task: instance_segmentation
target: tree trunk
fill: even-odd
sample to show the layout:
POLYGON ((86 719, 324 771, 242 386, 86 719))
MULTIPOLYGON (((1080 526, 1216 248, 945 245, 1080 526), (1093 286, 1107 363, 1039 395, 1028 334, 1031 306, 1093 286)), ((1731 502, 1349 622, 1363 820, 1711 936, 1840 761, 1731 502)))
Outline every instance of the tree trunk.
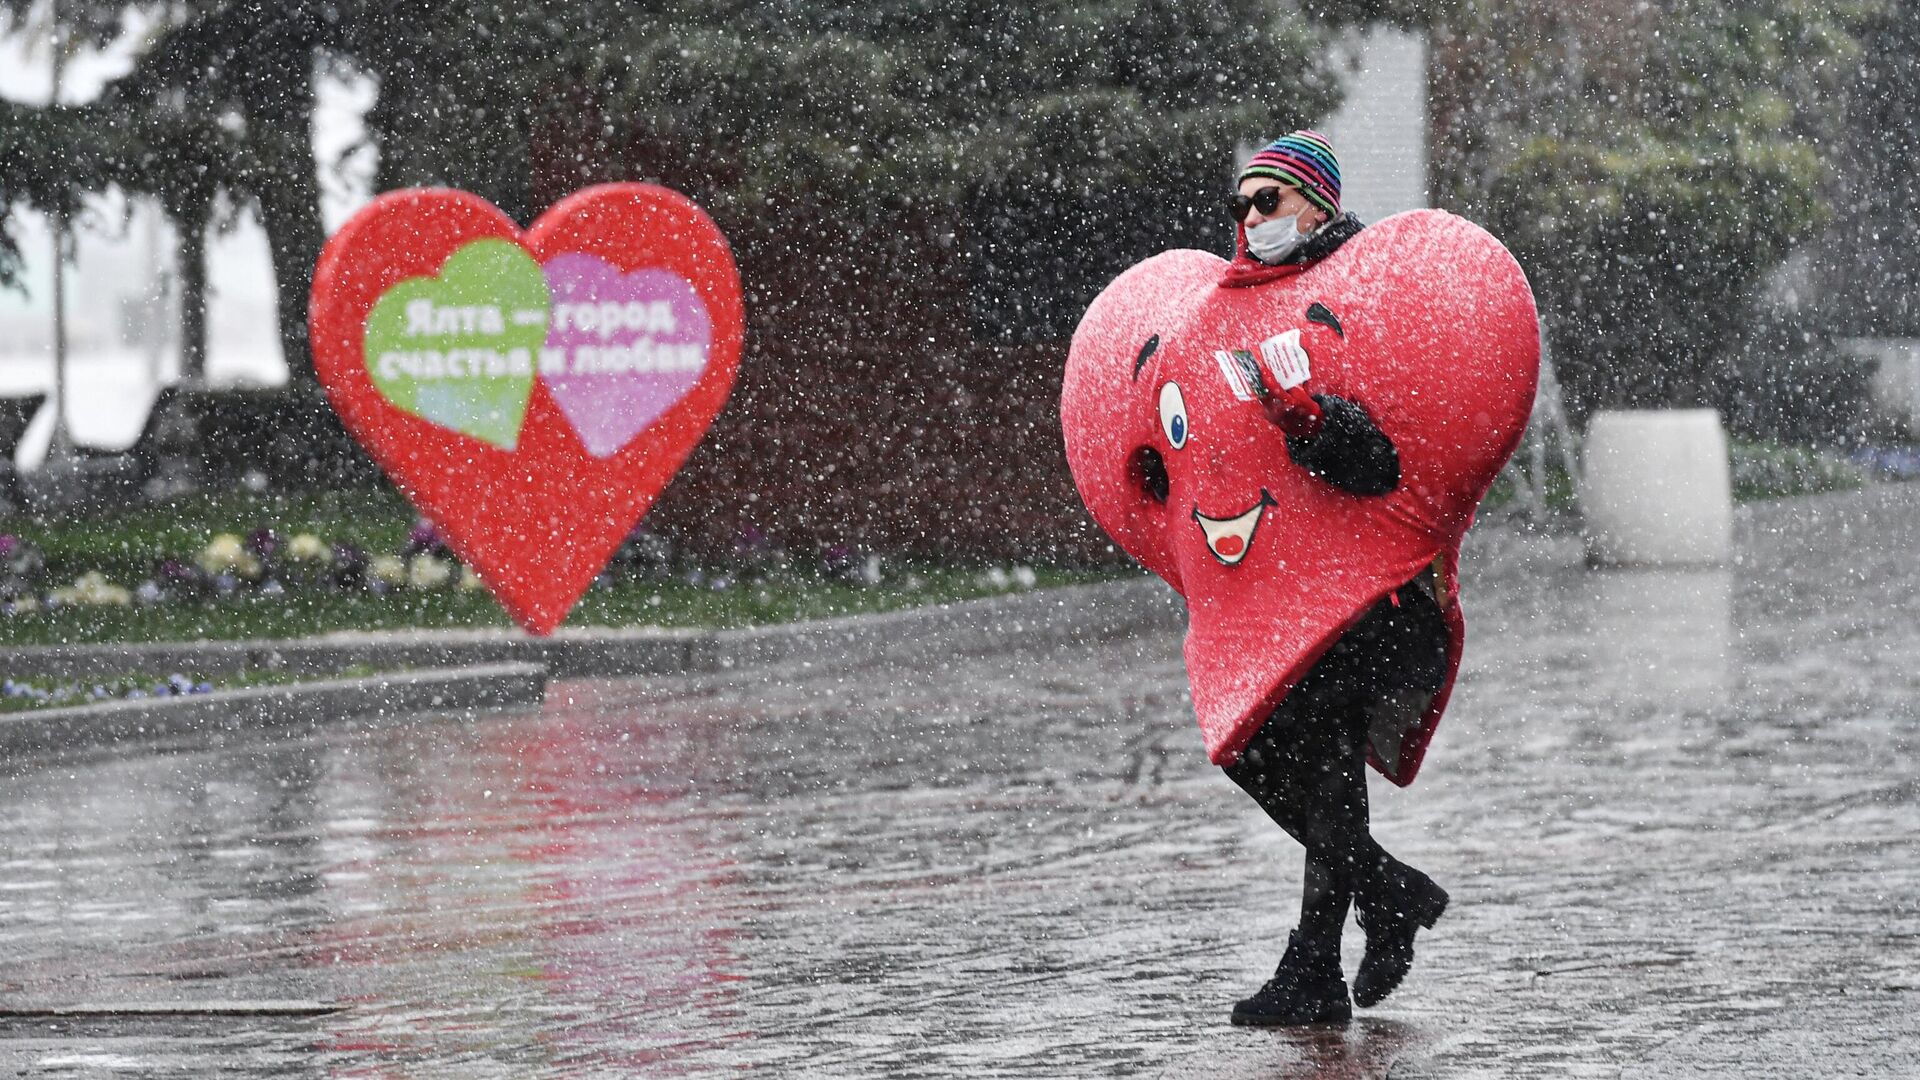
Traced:
POLYGON ((206 286, 205 241, 208 207, 204 205, 184 208, 174 216, 179 236, 177 252, 179 280, 181 284, 179 300, 181 383, 196 386, 204 384, 206 357, 206 286))
POLYGON ((292 386, 316 384, 309 347, 307 317, 313 270, 325 238, 319 207, 319 189, 312 140, 315 60, 310 42, 298 41, 281 51, 282 79, 258 83, 246 109, 260 158, 273 163, 271 172, 255 185, 269 242, 277 289, 278 330, 292 386))

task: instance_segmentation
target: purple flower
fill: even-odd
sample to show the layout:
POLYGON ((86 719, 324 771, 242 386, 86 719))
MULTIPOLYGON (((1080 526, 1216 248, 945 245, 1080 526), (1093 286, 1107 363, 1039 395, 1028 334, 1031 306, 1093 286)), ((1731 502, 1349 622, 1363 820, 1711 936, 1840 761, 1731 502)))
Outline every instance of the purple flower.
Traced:
POLYGON ((665 576, 669 571, 674 558, 671 544, 666 538, 650 532, 643 523, 633 529, 612 556, 609 564, 619 572, 640 574, 657 577, 665 576))
POLYGON ((262 527, 255 530, 249 534, 246 543, 246 549, 263 560, 270 559, 280 546, 280 541, 276 534, 269 528, 262 527))
POLYGON ((166 557, 157 562, 152 578, 161 595, 186 596, 196 596, 203 595, 212 590, 212 579, 193 562, 175 557, 166 557))
POLYGON ((44 571, 44 561, 39 552, 33 545, 12 534, 0 534, 0 577, 13 579, 5 584, 6 592, 16 594, 28 584, 39 579, 44 571))
POLYGON ((450 552, 431 521, 424 519, 417 519, 410 531, 402 553, 406 557, 424 554, 440 557, 450 557, 450 552))
POLYGON ((350 543, 339 542, 332 545, 333 560, 329 576, 334 587, 341 589, 357 589, 364 584, 369 558, 364 550, 350 543))

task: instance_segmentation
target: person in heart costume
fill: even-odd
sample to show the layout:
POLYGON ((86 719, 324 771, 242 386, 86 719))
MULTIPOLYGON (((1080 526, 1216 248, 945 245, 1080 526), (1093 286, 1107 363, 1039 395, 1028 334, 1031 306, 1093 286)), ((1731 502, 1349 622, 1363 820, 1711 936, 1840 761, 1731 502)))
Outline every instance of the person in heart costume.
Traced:
POLYGON ((1536 308, 1523 272, 1500 242, 1465 220, 1436 210, 1401 213, 1369 227, 1341 211, 1338 163, 1325 137, 1306 130, 1280 138, 1250 161, 1230 206, 1240 225, 1232 261, 1192 249, 1164 252, 1124 272, 1092 304, 1073 336, 1062 395, 1063 436, 1076 485, 1093 516, 1124 549, 1183 595, 1190 613, 1185 652, 1195 710, 1211 758, 1307 851, 1301 917, 1273 979, 1234 1009, 1234 1023, 1275 1025, 1344 1020, 1394 990, 1411 966, 1414 935, 1442 914, 1448 895, 1428 877, 1389 855, 1369 834, 1365 763, 1402 786, 1412 782, 1450 695, 1465 635, 1456 582, 1459 545, 1480 500, 1524 434, 1540 362, 1536 308), (1350 998, 1339 960, 1340 930, 1355 908, 1368 943, 1350 998))

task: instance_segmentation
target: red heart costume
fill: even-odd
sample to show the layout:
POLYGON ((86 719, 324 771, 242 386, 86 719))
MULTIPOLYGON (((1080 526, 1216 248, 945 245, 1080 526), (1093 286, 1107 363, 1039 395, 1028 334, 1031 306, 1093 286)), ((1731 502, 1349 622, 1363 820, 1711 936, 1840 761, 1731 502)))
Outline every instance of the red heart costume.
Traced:
POLYGON ((1212 761, 1230 765, 1303 675, 1373 605, 1433 565, 1441 567, 1438 595, 1449 632, 1446 679, 1423 713, 1374 721, 1368 760, 1395 784, 1411 783, 1450 694, 1465 634, 1455 575, 1460 543, 1477 505, 1525 432, 1540 364, 1537 314, 1528 282, 1509 252, 1486 231, 1452 214, 1425 210, 1399 214, 1360 231, 1321 262, 1247 277, 1248 264, 1189 249, 1166 252, 1128 269, 1094 300, 1073 337, 1061 398, 1068 461, 1085 505, 1121 547, 1181 593, 1190 609, 1185 654, 1196 712, 1212 761), (1283 436, 1231 373, 1234 350, 1257 356, 1259 344, 1296 329, 1311 360, 1310 390, 1359 403, 1399 452, 1400 484, 1382 497, 1339 491, 1293 462, 1283 436), (1165 462, 1165 502, 1148 489, 1141 462, 1150 448, 1165 462))

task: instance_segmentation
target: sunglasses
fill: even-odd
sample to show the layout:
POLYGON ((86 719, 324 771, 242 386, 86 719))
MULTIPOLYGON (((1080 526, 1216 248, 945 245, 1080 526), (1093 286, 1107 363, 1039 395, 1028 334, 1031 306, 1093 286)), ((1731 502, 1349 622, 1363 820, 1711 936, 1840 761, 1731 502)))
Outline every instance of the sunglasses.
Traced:
POLYGON ((1251 196, 1236 193, 1231 195, 1227 201, 1228 210, 1235 221, 1243 222, 1251 210, 1256 208, 1264 215, 1271 215, 1276 211, 1284 195, 1284 189, 1278 185, 1260 188, 1251 196))

